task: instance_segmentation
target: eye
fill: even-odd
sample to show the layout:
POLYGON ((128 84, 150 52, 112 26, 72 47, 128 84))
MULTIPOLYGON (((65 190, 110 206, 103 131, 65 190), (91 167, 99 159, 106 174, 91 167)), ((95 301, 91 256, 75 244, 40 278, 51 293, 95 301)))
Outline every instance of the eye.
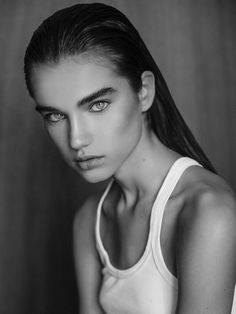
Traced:
POLYGON ((94 103, 93 104, 90 108, 89 111, 92 112, 100 112, 104 110, 109 106, 109 102, 107 101, 98 101, 94 103))
POLYGON ((62 114, 60 113, 56 113, 57 112, 53 113, 48 113, 43 116, 46 121, 55 123, 56 122, 57 122, 65 118, 66 117, 62 114))

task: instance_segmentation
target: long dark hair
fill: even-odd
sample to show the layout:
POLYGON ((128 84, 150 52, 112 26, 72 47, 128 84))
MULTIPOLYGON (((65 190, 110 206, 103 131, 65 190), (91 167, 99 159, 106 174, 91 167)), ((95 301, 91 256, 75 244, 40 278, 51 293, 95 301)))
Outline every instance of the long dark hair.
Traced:
POLYGON ((101 3, 94 3, 92 4, 78 4, 58 11, 44 21, 34 33, 27 48, 24 61, 24 70, 27 87, 31 96, 34 97, 33 87, 31 83, 31 77, 35 68, 43 64, 54 65, 58 63, 61 58, 65 57, 74 56, 83 53, 88 53, 96 55, 104 59, 108 59, 115 67, 116 72, 128 79, 135 92, 138 92, 141 87, 141 74, 147 70, 151 71, 155 77, 156 94, 152 105, 148 112, 148 118, 152 128, 161 142, 169 148, 179 153, 184 156, 188 156, 198 161, 208 170, 215 172, 214 168, 202 150, 180 114, 173 100, 166 83, 157 65, 137 31, 124 14, 112 7, 101 3))

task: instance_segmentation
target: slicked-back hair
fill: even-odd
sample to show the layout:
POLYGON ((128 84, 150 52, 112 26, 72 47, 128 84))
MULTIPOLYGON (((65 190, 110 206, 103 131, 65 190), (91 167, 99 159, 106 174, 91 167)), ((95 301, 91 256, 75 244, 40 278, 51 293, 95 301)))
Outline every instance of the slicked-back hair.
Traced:
POLYGON ((91 4, 79 4, 59 10, 49 17, 37 28, 32 37, 25 53, 24 66, 26 85, 31 96, 34 97, 32 78, 33 71, 39 66, 44 65, 53 66, 59 63, 62 58, 72 57, 78 55, 87 54, 96 56, 102 60, 107 60, 114 66, 114 70, 120 75, 127 78, 134 91, 138 92, 142 85, 141 75, 145 71, 150 71, 154 74, 155 80, 155 95, 153 103, 151 107, 147 112, 150 125, 161 142, 169 148, 184 156, 190 157, 196 160, 209 170, 215 172, 214 168, 204 153, 183 119, 176 106, 165 81, 157 65, 135 27, 131 23, 123 13, 113 7, 99 3, 91 4))

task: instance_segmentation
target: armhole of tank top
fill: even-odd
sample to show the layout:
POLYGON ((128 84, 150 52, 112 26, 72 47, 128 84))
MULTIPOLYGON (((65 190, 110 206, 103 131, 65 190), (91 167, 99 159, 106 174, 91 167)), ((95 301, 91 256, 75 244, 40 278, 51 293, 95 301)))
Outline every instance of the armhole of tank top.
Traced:
POLYGON ((165 208, 168 200, 175 188, 183 174, 189 167, 197 165, 203 167, 196 161, 188 157, 183 157, 178 159, 175 165, 175 170, 171 175, 165 183, 168 190, 165 196, 158 205, 162 208, 156 213, 154 220, 154 228, 152 245, 154 260, 159 271, 162 276, 167 283, 172 286, 176 289, 178 288, 178 280, 171 272, 166 265, 162 251, 160 239, 161 235, 162 225, 165 208), (169 179, 173 179, 172 180, 170 187, 167 186, 169 179))
POLYGON ((114 179, 111 179, 111 180, 108 184, 105 190, 98 203, 96 216, 95 227, 95 235, 96 247, 97 249, 103 265, 106 266, 109 262, 109 258, 107 253, 103 245, 100 234, 100 222, 102 207, 104 201, 114 181, 114 179))

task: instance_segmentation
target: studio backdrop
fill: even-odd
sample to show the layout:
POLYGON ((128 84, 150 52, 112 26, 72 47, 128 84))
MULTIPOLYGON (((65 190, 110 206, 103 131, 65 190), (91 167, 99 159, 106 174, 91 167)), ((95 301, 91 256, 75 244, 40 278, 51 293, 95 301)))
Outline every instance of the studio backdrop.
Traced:
MULTIPOLYGON (((73 0, 0 0, 0 60, 1 64, 0 77, 0 314, 77 314, 77 294, 72 253, 72 224, 74 214, 86 197, 104 187, 87 184, 69 169, 47 137, 39 117, 34 110, 34 105, 26 90, 23 73, 23 59, 25 50, 33 31, 41 21, 58 9, 78 3, 73 0)), ((220 175, 236 188, 236 8, 236 1, 210 0, 112 0, 103 2, 115 6, 126 14, 140 32, 161 70, 166 80, 179 109, 198 140, 220 175)))

